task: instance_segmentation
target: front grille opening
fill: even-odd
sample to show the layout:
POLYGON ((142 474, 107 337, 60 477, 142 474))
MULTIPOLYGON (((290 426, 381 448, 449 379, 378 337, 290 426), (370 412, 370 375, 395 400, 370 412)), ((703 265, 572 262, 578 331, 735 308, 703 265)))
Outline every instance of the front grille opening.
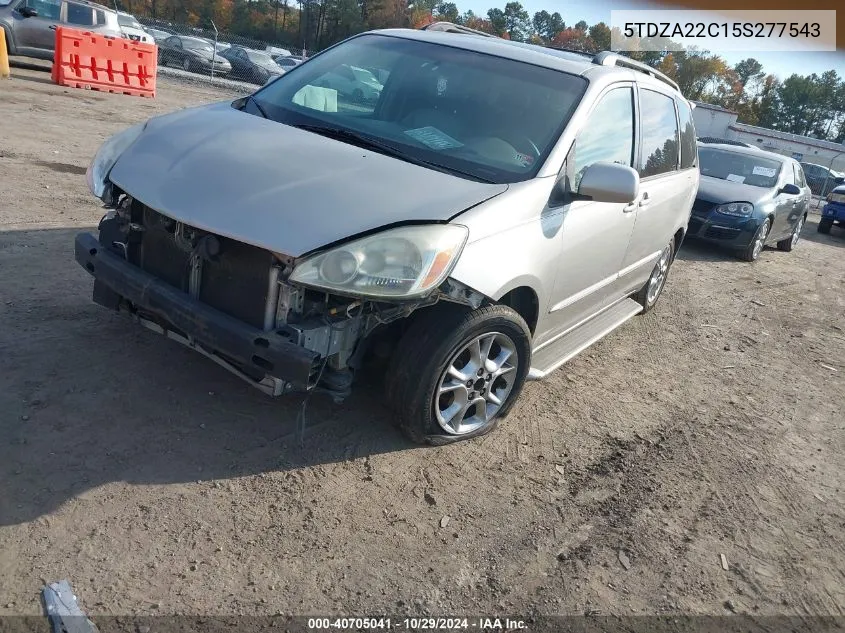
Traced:
MULTIPOLYGON (((219 253, 202 258, 198 300, 222 312, 263 330, 270 271, 274 261, 272 254, 266 250, 224 237, 215 235, 219 246, 219 253)), ((181 237, 176 234, 180 223, 134 200, 131 211, 132 222, 143 226, 139 239, 129 245, 129 260, 142 269, 183 292, 189 292, 192 267, 191 258, 198 250, 199 239, 212 234, 183 224, 181 237)))

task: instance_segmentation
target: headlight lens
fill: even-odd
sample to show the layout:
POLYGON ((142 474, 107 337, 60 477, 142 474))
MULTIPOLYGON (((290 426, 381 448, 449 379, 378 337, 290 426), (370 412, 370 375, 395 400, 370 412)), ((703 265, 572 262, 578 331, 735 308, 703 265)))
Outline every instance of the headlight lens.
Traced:
POLYGON ((845 204, 845 193, 832 193, 827 196, 827 201, 841 204, 845 204))
POLYGON ((138 137, 147 123, 142 123, 131 127, 112 136, 103 143, 96 154, 86 173, 87 182, 90 190, 95 196, 102 199, 106 190, 107 176, 119 157, 138 137))
POLYGON ((744 202, 733 202, 731 203, 723 204, 716 207, 714 211, 727 215, 745 217, 750 216, 754 208, 752 204, 744 202))
POLYGON ((439 285, 451 271, 467 239, 468 228, 458 225, 426 225, 402 227, 360 239, 305 260, 297 266, 290 277, 290 281, 313 287, 373 298, 408 298, 422 295, 439 285))

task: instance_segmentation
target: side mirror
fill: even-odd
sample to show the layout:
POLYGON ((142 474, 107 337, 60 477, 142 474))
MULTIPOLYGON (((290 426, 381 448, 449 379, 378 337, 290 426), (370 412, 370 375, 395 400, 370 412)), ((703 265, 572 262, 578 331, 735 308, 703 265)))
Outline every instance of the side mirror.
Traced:
POLYGON ((19 12, 24 18, 35 17, 39 16, 37 10, 31 7, 24 6, 24 7, 19 8, 19 12))
POLYGON ((799 195, 803 192, 797 185, 789 183, 783 186, 779 192, 780 193, 784 193, 790 195, 799 195))
POLYGON ((588 197, 596 202, 617 203, 627 204, 632 202, 638 197, 640 180, 637 172, 630 167, 614 163, 597 162, 586 168, 582 176, 577 192, 578 196, 588 197))

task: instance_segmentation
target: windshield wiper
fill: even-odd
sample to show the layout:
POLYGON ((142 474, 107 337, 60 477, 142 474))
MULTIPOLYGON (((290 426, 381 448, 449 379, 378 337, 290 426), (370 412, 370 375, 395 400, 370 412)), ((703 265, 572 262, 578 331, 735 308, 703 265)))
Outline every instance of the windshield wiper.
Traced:
POLYGON ((492 183, 493 181, 482 178, 476 175, 415 157, 410 155, 398 148, 368 135, 346 129, 329 126, 309 124, 294 124, 294 127, 319 134, 337 140, 345 142, 389 156, 419 166, 431 168, 446 173, 459 174, 483 182, 492 183))

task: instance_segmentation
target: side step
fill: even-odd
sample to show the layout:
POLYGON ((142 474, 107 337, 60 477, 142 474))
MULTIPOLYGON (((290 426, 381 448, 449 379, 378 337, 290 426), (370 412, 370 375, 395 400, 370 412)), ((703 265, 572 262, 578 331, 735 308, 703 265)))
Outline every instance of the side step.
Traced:
POLYGON ((528 380, 540 380, 597 341, 643 310, 642 305, 630 298, 626 298, 571 329, 563 335, 533 352, 532 357, 532 366, 528 375, 528 380))

